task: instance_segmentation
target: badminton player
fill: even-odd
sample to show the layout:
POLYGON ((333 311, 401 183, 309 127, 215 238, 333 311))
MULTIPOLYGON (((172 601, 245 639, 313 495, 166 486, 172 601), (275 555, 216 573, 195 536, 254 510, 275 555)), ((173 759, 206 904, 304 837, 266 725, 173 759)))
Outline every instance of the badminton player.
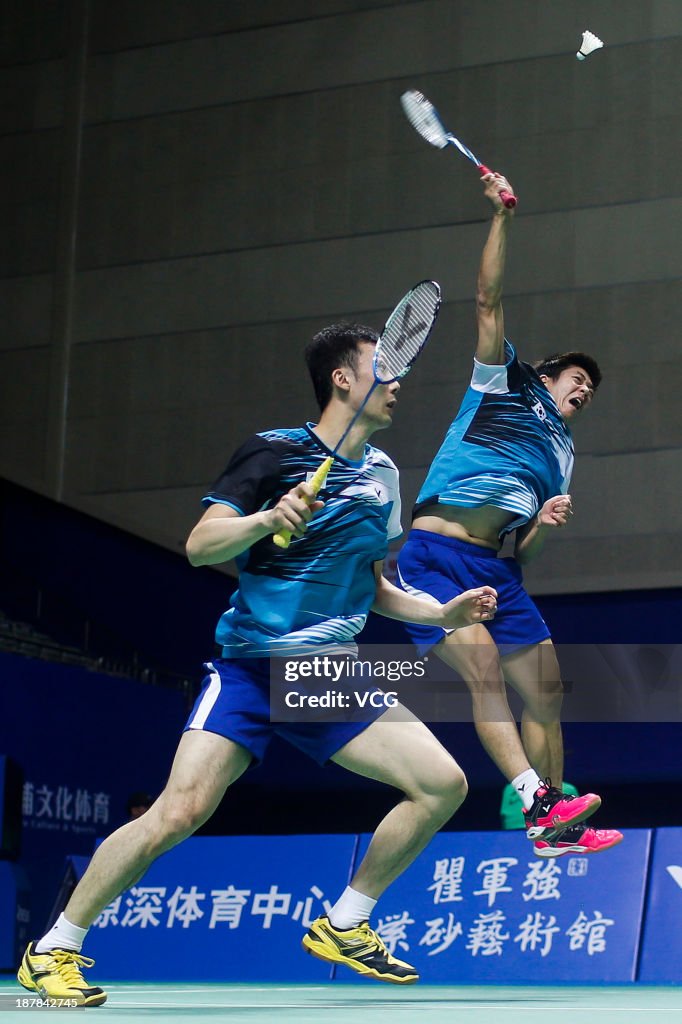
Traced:
POLYGON ((270 656, 335 644, 335 649, 350 649, 371 608, 386 616, 450 630, 493 618, 496 606, 495 590, 485 585, 441 603, 404 594, 381 575, 388 541, 400 534, 400 504, 397 468, 383 452, 367 443, 370 436, 392 422, 400 384, 378 385, 339 450, 319 501, 305 481, 328 455, 363 402, 373 382, 372 359, 377 336, 370 328, 342 323, 316 334, 305 355, 322 412, 318 423, 294 429, 266 431, 251 437, 237 452, 204 500, 206 510, 188 539, 187 552, 192 565, 213 565, 237 558, 241 568, 239 587, 216 629, 223 656, 207 666, 205 683, 181 738, 166 788, 145 814, 116 831, 101 844, 63 912, 47 935, 28 946, 17 977, 23 986, 55 999, 74 999, 81 1005, 103 1004, 106 992, 86 981, 81 970, 94 962, 80 953, 89 925, 115 897, 136 882, 154 859, 190 835, 211 816, 227 789, 251 764, 260 762, 275 731, 321 764, 331 760, 353 772, 394 786, 404 796, 379 824, 362 863, 328 915, 314 921, 302 942, 312 954, 377 979, 403 985, 418 980, 416 969, 391 955, 368 922, 379 895, 412 861, 459 806, 466 795, 466 780, 459 766, 425 726, 401 707, 364 714, 363 721, 277 723, 270 720, 270 656), (286 552, 276 547, 271 536, 284 528, 295 536, 286 552))
POLYGON ((521 566, 539 554, 547 537, 567 524, 572 513, 569 489, 574 453, 570 423, 589 408, 602 377, 595 359, 578 351, 552 356, 534 367, 519 361, 514 347, 505 338, 501 298, 508 237, 515 210, 505 208, 499 193, 512 190, 504 176, 486 173, 481 180, 494 213, 478 270, 477 301, 478 338, 470 386, 418 494, 411 531, 398 559, 398 583, 407 593, 433 596, 441 601, 471 586, 486 584, 496 587, 501 610, 493 622, 475 624, 453 633, 441 627, 407 626, 421 652, 433 648, 470 686, 476 730, 487 752, 522 799, 527 831, 537 855, 546 857, 603 851, 622 840, 621 832, 591 828, 583 823, 601 804, 596 794, 573 797, 562 795, 563 749, 560 717, 562 686, 556 655, 547 626, 523 586, 521 566), (520 734, 508 704, 504 679, 521 695, 524 705, 520 734), (505 536, 514 534, 514 557, 497 557, 505 536))

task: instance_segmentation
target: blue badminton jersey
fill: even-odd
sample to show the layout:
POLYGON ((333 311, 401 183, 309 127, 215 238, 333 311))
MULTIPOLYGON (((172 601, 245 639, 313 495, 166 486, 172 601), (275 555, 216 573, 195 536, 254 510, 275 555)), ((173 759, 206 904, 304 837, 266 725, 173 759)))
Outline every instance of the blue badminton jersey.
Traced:
POLYGON ((493 366, 474 361, 473 375, 459 411, 434 459, 418 497, 415 512, 435 503, 473 508, 492 505, 514 513, 515 517, 501 533, 508 533, 530 521, 549 498, 568 491, 574 460, 574 451, 571 434, 548 390, 533 367, 518 360, 514 347, 505 339, 505 366, 493 366))
MULTIPOLYGON (((354 637, 363 627, 376 592, 373 563, 385 557, 389 541, 401 535, 398 470, 390 458, 380 450, 366 444, 363 461, 355 462, 336 457, 319 497, 326 504, 314 514, 302 538, 293 537, 287 550, 277 548, 270 535, 255 544, 236 559, 240 570, 238 590, 232 595, 230 608, 219 619, 215 639, 223 648, 223 657, 255 657, 309 650, 311 645, 342 645, 354 652, 354 637)), ((315 435, 312 423, 300 428, 271 430, 252 436, 233 456, 226 469, 203 500, 204 505, 223 503, 245 516, 275 505, 282 495, 304 480, 309 480, 330 452, 315 435)))

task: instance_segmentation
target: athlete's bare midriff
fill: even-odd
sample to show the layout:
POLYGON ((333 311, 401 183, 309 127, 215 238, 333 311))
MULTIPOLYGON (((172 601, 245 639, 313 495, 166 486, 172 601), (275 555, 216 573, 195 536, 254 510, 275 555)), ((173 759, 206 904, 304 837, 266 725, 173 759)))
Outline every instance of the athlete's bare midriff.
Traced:
POLYGON ((420 511, 412 523, 413 528, 431 532, 499 551, 501 544, 499 538, 500 532, 515 518, 514 514, 497 507, 488 505, 477 508, 469 508, 439 504, 434 504, 426 507, 420 511))

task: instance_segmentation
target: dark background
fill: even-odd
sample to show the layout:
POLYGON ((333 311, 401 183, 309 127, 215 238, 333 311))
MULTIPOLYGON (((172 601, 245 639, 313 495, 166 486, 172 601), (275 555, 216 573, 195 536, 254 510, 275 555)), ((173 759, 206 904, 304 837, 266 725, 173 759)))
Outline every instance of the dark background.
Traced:
POLYGON ((474 167, 451 146, 444 153, 427 145, 407 123, 398 100, 405 88, 419 88, 434 101, 453 131, 490 166, 505 172, 519 196, 505 279, 505 328, 524 360, 579 347, 597 356, 605 377, 597 400, 575 428, 577 460, 572 489, 576 517, 526 575, 534 594, 585 593, 681 586, 682 578, 682 415, 678 311, 682 306, 682 203, 681 186, 682 4, 667 0, 520 0, 482 4, 448 0, 4 0, 0 16, 0 475, 175 551, 181 551, 204 489, 219 474, 231 452, 253 431, 296 424, 316 414, 301 355, 313 332, 343 316, 379 327, 399 297, 425 276, 440 281, 445 301, 434 337, 403 388, 393 428, 378 439, 400 466, 405 507, 409 509, 470 377, 476 272, 490 212, 474 167), (581 63, 575 57, 585 27, 606 44, 581 63))

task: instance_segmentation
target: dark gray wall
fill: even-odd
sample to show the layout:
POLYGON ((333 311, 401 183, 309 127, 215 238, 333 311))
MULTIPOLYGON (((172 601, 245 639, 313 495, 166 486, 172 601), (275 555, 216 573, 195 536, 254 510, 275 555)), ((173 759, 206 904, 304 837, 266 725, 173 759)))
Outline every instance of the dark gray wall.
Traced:
POLYGON ((343 315, 377 324, 408 286, 427 275, 440 280, 447 301, 431 347, 404 386, 396 425, 379 439, 400 464, 408 509, 467 383, 474 340, 473 287, 488 214, 474 168, 452 150, 439 153, 420 140, 403 118, 397 99, 406 87, 422 88, 476 153, 509 176, 521 198, 510 250, 505 307, 507 333, 528 360, 562 348, 585 347, 599 358, 606 377, 596 403, 574 433, 579 454, 573 488, 576 516, 527 576, 537 593, 663 586, 681 582, 682 369, 677 322, 682 296, 681 100, 682 4, 677 0, 605 0, 595 3, 336 0, 233 2, 162 0, 7 0, 0 35, 0 165, 4 230, 0 234, 0 473, 177 550, 198 513, 197 499, 238 442, 252 430, 298 422, 315 411, 301 361, 302 345, 318 327, 343 315), (585 27, 601 35, 607 46, 581 64, 573 56, 585 27))

